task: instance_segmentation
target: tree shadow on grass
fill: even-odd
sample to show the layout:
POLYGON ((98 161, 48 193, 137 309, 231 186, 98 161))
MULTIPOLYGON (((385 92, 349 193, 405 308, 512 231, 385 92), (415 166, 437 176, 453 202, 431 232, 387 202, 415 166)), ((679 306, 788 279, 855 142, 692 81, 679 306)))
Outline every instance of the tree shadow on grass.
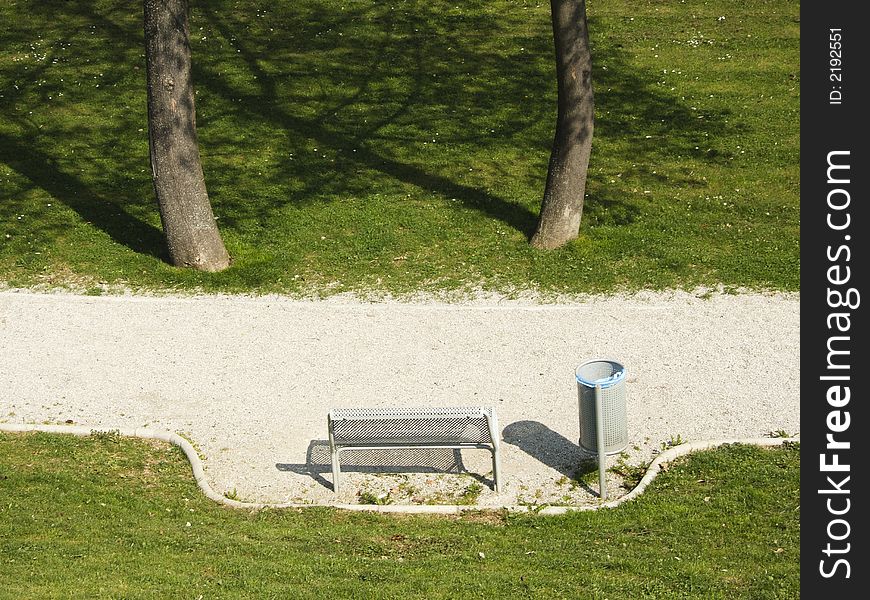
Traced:
MULTIPOLYGON (((446 10, 442 3, 412 2, 397 8, 378 3, 351 5, 339 13, 332 2, 266 3, 243 14, 218 1, 194 8, 190 27, 199 37, 192 41, 200 140, 210 193, 222 227, 242 230, 251 222, 265 233, 276 213, 286 206, 363 196, 378 188, 403 198, 409 186, 449 200, 502 222, 529 237, 534 228, 543 187, 556 110, 550 19, 446 10), (467 171, 486 165, 514 196, 484 188, 467 171), (268 165, 252 165, 265 143, 278 147, 268 165), (254 198, 244 196, 255 180, 260 193, 254 198), (210 157, 218 159, 219 168, 209 169, 210 157), (456 155, 475 164, 456 164, 456 155), (471 147, 471 154, 453 150, 471 147)), ((694 151, 706 131, 728 132, 725 112, 698 114, 674 93, 657 86, 657 73, 633 65, 628 50, 596 33, 605 23, 589 18, 593 44, 593 77, 598 115, 595 136, 624 162, 653 163, 660 157, 682 154, 717 165, 728 158, 720 154, 694 151)), ((2 157, 16 170, 69 205, 85 219, 134 251, 166 259, 161 232, 131 213, 157 209, 139 199, 131 202, 131 212, 92 190, 83 180, 57 166, 61 162, 46 143, 36 149, 27 139, 6 135, 2 157)), ((122 67, 129 56, 141 54, 141 17, 86 3, 48 2, 36 8, 53 11, 53 18, 92 24, 106 42, 101 61, 122 67)), ((586 202, 586 221, 624 226, 634 221, 641 209, 596 185, 586 202)), ((128 174, 148 164, 130 148, 113 148, 106 181, 123 182, 128 174)), ((123 127, 144 126, 145 114, 127 116, 123 127)), ((94 131, 84 145, 105 144, 94 131)), ((65 134, 88 136, 87 128, 65 134)), ((682 179, 677 185, 701 184, 682 179)))
POLYGON ((32 141, 28 143, 21 139, 0 133, 0 161, 14 170, 76 212, 82 220, 93 225, 107 234, 117 243, 126 246, 135 252, 167 261, 168 255, 161 230, 129 214, 115 202, 107 199, 76 177, 62 170, 55 162, 52 156, 36 148, 32 141))
MULTIPOLYGON (((3 38, 8 38, 13 55, 19 57, 29 48, 43 54, 34 60, 22 57, 2 67, 2 77, 16 84, 3 91, 0 107, 3 113, 0 132, 0 161, 29 182, 78 214, 81 220, 138 254, 169 260, 161 230, 146 219, 157 211, 147 194, 138 195, 131 182, 149 165, 141 163, 142 153, 128 145, 132 132, 143 126, 145 114, 136 115, 123 105, 127 81, 135 71, 135 58, 141 51, 141 15, 137 12, 138 31, 117 23, 99 11, 124 13, 119 6, 95 7, 91 2, 73 3, 56 0, 29 3, 27 19, 10 24, 3 38), (114 113, 110 127, 105 119, 95 125, 89 117, 114 113)), ((45 244, 69 230, 71 225, 60 220, 45 219, 27 226, 35 244, 45 244)), ((21 189, 0 207, 0 212, 24 210, 17 197, 27 190, 21 189)))
MULTIPOLYGON (((393 149, 420 141, 425 133, 442 124, 443 110, 432 115, 420 108, 436 103, 432 70, 447 60, 440 55, 449 44, 463 45, 461 36, 433 43, 432 32, 424 31, 433 15, 427 13, 415 20, 403 19, 394 11, 373 6, 339 14, 325 10, 306 15, 292 14, 286 28, 300 34, 282 41, 282 50, 297 56, 297 63, 313 62, 333 67, 335 79, 345 82, 351 93, 304 94, 284 84, 292 76, 302 90, 324 85, 321 74, 293 72, 300 68, 292 63, 281 65, 263 59, 271 53, 262 46, 270 41, 234 38, 233 32, 243 27, 230 13, 205 11, 204 18, 223 39, 231 39, 253 85, 234 85, 207 61, 195 61, 197 82, 235 112, 233 118, 248 122, 261 122, 278 129, 301 146, 310 141, 319 147, 320 156, 300 156, 299 147, 290 146, 275 170, 283 177, 301 182, 301 189, 277 201, 276 205, 364 194, 378 174, 451 200, 457 200, 530 236, 537 216, 525 206, 398 157, 393 149), (319 33, 341 29, 356 21, 378 23, 378 28, 359 39, 350 34, 337 44, 324 44, 319 33), (402 91, 385 91, 388 81, 401 80, 409 89, 402 91), (328 152, 334 152, 336 165, 324 169, 321 157, 328 152), (350 61, 329 60, 329 54, 356 57, 350 61)), ((276 206, 267 201, 257 207, 246 202, 234 207, 228 221, 267 218, 276 206)), ((467 50, 475 60, 473 68, 480 70, 510 72, 509 60, 467 50)), ((465 92, 455 88, 453 96, 461 96, 465 92)), ((219 135, 211 139, 220 145, 219 135)))
MULTIPOLYGON (((286 180, 272 179, 278 188, 291 180, 300 184, 281 198, 261 198, 262 203, 234 202, 228 223, 268 219, 271 212, 284 204, 354 196, 383 183, 383 176, 460 203, 531 236, 538 214, 527 206, 539 198, 504 197, 460 180, 462 168, 425 166, 427 155, 438 155, 439 145, 420 147, 424 138, 442 144, 473 144, 477 160, 488 160, 487 153, 522 147, 535 149, 542 158, 549 150, 555 113, 551 34, 547 24, 522 37, 480 17, 456 24, 439 7, 420 2, 401 11, 371 6, 336 13, 325 7, 281 15, 290 36, 274 40, 258 36, 235 36, 246 24, 236 12, 206 10, 202 16, 214 34, 231 43, 236 56, 226 56, 245 77, 228 78, 221 71, 227 65, 210 60, 195 61, 197 80, 220 109, 220 117, 247 123, 265 123, 274 128, 286 150, 273 170, 286 180), (493 35, 515 40, 516 48, 493 45, 493 35), (305 155, 305 144, 317 146, 320 156, 305 155), (323 159, 331 152, 331 164, 323 159)), ((604 40, 596 46, 593 61, 609 68, 593 70, 597 107, 609 115, 596 124, 596 137, 610 142, 625 163, 651 163, 680 154, 717 164, 726 158, 715 152, 704 154, 693 151, 708 130, 726 131, 725 112, 700 114, 674 94, 659 88, 656 73, 635 67, 621 45, 604 40)), ((587 217, 595 224, 629 225, 640 214, 640 207, 598 190, 587 199, 587 217)), ((506 180, 525 177, 521 170, 505 163, 493 167, 506 180)), ((547 162, 542 160, 533 185, 543 191, 547 162)), ((208 138, 217 147, 237 143, 211 131, 208 138)), ((598 25, 592 18, 590 31, 598 25)))

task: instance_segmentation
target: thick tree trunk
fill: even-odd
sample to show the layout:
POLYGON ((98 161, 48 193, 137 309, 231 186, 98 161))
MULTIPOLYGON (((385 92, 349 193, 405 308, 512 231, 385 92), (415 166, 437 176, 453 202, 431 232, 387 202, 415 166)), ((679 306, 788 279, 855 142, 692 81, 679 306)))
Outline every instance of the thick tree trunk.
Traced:
POLYGON ((153 183, 172 264, 207 271, 221 271, 229 265, 230 260, 219 233, 208 197, 199 155, 195 121, 195 107, 191 73, 187 0, 144 0, 144 25, 146 57, 149 137, 153 183))
POLYGON ((591 149, 594 121, 594 109, 591 76, 591 62, 584 0, 550 0, 556 56, 558 92, 558 112, 556 130, 549 164, 547 180, 538 225, 530 243, 536 248, 549 249, 560 247, 578 236, 584 201, 587 171, 591 149))

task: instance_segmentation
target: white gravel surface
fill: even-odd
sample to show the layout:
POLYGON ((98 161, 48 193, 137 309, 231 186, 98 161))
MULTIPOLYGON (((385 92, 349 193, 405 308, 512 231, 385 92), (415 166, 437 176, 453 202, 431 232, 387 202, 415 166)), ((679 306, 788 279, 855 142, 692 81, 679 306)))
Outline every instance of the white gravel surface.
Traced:
MULTIPOLYGON (((370 303, 344 298, 304 302, 280 297, 184 297, 118 296, 96 297, 12 290, 0 292, 0 423, 65 423, 104 428, 150 427, 183 433, 202 452, 207 479, 215 490, 243 500, 269 502, 354 503, 360 490, 400 503, 476 501, 481 506, 596 503, 597 476, 578 486, 569 479, 585 459, 578 446, 579 424, 575 366, 598 356, 615 359, 627 366, 628 464, 646 462, 669 441, 762 437, 774 431, 799 433, 799 295, 791 294, 698 295, 684 292, 650 293, 550 304, 489 298, 457 305, 431 301, 370 303), (487 451, 441 451, 345 455, 341 496, 332 493, 325 417, 330 407, 449 406, 494 405, 502 428, 503 494, 493 492, 487 451)), ((612 476, 608 490, 611 498, 626 492, 612 476)))

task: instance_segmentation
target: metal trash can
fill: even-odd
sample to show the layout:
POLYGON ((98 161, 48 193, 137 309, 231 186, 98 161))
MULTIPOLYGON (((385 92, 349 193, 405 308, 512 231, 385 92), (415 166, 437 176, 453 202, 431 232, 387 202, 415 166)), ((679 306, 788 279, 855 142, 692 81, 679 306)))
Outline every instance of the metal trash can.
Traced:
POLYGON ((618 454, 628 445, 625 391, 625 369, 622 364, 612 360, 602 359, 595 359, 585 362, 576 368, 575 374, 578 385, 580 429, 580 445, 583 450, 592 453, 598 453, 596 429, 596 418, 595 397, 596 385, 601 385, 601 401, 603 421, 603 432, 604 450, 607 455, 618 454))

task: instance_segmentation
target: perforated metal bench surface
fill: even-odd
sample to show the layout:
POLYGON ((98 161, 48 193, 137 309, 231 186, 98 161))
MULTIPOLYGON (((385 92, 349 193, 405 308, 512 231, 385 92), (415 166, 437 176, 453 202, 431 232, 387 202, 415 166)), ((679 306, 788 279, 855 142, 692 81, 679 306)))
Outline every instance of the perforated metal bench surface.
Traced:
POLYGON ((398 448, 439 448, 462 449, 470 448, 489 449, 492 455, 494 482, 496 491, 501 491, 499 444, 499 428, 493 407, 467 407, 369 408, 331 409, 328 416, 328 426, 333 476, 333 487, 335 492, 339 492, 340 452, 348 450, 386 450, 398 448))

